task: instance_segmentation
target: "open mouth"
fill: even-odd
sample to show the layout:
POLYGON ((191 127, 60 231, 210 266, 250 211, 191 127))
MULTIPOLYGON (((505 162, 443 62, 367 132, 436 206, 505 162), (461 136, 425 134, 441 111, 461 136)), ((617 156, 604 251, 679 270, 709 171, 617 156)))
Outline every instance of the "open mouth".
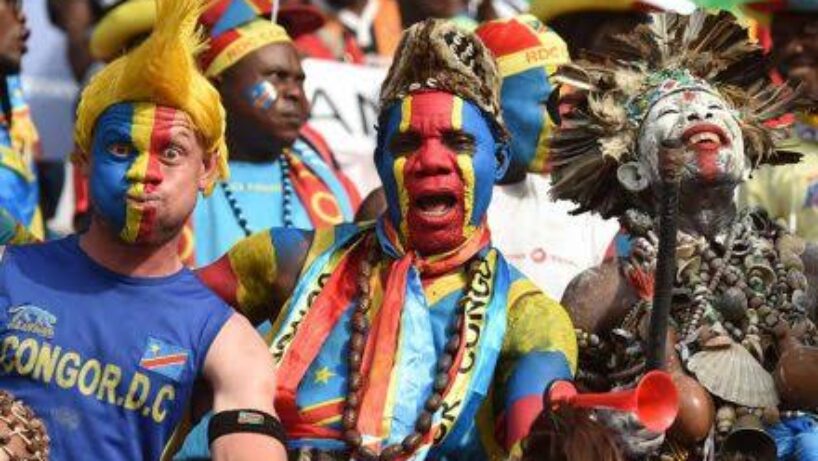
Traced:
POLYGON ((725 131, 717 125, 709 123, 702 123, 689 127, 682 135, 682 139, 685 145, 696 150, 717 150, 724 146, 728 146, 730 142, 725 131))
POLYGON ((422 214, 431 217, 437 217, 445 215, 454 209, 457 203, 457 198, 454 193, 444 192, 431 194, 426 194, 415 199, 413 203, 414 207, 422 214))

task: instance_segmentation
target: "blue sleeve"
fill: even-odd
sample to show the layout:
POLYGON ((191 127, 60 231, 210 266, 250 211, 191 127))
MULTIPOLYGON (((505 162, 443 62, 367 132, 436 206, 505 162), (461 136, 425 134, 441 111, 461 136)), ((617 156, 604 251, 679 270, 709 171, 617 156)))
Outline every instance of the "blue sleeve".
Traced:
POLYGON ((28 202, 28 197, 21 197, 26 194, 20 187, 21 177, 16 173, 1 165, 0 166, 0 207, 3 207, 16 220, 25 224, 29 221, 33 213, 33 210, 28 202))

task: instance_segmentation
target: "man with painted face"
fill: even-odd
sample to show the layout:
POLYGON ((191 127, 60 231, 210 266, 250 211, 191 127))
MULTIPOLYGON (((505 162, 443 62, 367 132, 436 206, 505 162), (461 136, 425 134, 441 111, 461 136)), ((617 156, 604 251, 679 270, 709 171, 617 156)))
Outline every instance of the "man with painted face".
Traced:
POLYGON ((176 250, 182 226, 192 211, 199 191, 209 192, 217 178, 227 175, 223 112, 217 92, 197 70, 194 55, 200 44, 194 29, 200 9, 198 0, 159 0, 157 27, 143 44, 101 70, 85 88, 78 108, 75 136, 78 150, 75 161, 89 172, 93 219, 88 232, 45 244, 2 247, 0 259, 0 382, 44 419, 51 441, 51 460, 167 460, 176 446, 172 438, 191 402, 195 382, 203 380, 213 392, 205 397, 217 412, 210 427, 214 460, 284 460, 284 437, 269 396, 275 390, 275 374, 265 345, 249 324, 183 267, 176 250))
POLYGON ((231 179, 221 183, 210 199, 200 201, 194 214, 193 225, 196 243, 196 259, 199 264, 212 262, 229 249, 232 244, 254 232, 271 227, 293 227, 308 230, 352 221, 360 200, 354 186, 339 169, 331 152, 321 136, 306 125, 310 107, 303 88, 305 78, 296 49, 286 31, 270 21, 271 2, 252 2, 245 0, 221 0, 211 4, 199 20, 210 34, 209 46, 200 60, 203 70, 220 92, 227 114, 227 144, 231 154, 231 179))
POLYGON ((550 79, 559 66, 570 61, 566 45, 558 35, 528 14, 511 19, 492 21, 481 25, 475 32, 494 54, 502 79, 500 100, 503 116, 511 136, 510 147, 511 160, 508 171, 494 192, 488 215, 493 241, 508 260, 551 296, 559 299, 571 279, 581 271, 602 261, 619 227, 615 221, 604 221, 592 215, 572 216, 570 202, 554 202, 549 195, 548 140, 555 125, 556 114, 550 116, 547 106, 555 113, 558 90, 550 79))
POLYGON ((664 441, 625 416, 601 415, 600 420, 620 433, 622 444, 631 456, 664 455, 687 459, 708 459, 716 453, 721 460, 750 458, 816 460, 818 431, 809 413, 818 407, 818 330, 808 314, 816 302, 814 287, 818 282, 816 250, 761 213, 737 208, 734 192, 756 165, 795 162, 799 157, 777 143, 782 137, 769 123, 797 107, 798 91, 770 84, 758 45, 750 43, 746 32, 729 14, 713 15, 698 12, 689 17, 670 14, 653 15, 652 24, 639 26, 631 35, 613 39, 608 55, 594 55, 559 69, 555 79, 581 89, 572 111, 566 114, 551 143, 555 197, 575 201, 579 211, 619 217, 632 245, 630 254, 582 273, 571 284, 562 298, 579 332, 581 384, 596 390, 629 387, 645 372, 647 355, 658 345, 650 339, 648 325, 654 297, 654 273, 668 261, 657 261, 658 236, 671 221, 678 224, 672 287, 660 287, 672 294, 665 364, 680 392, 679 415, 664 441), (678 188, 678 206, 659 207, 678 188))
POLYGON ((279 228, 249 237, 200 274, 204 281, 256 323, 274 318, 270 350, 279 369, 275 402, 289 435, 292 454, 312 459, 490 459, 518 446, 542 407, 542 392, 552 380, 571 378, 576 348, 573 329, 563 309, 507 263, 501 253, 492 247, 485 215, 495 182, 503 177, 508 161, 505 129, 499 114, 499 77, 487 48, 473 35, 440 20, 427 20, 406 30, 382 89, 375 163, 384 186, 388 207, 375 223, 362 226, 350 224, 312 232, 279 228))
POLYGON ((38 205, 39 196, 34 159, 40 148, 39 137, 23 95, 20 77, 20 66, 29 32, 26 26, 21 2, 12 0, 1 0, 0 5, 0 205, 39 238, 43 238, 44 230, 42 218, 38 205))

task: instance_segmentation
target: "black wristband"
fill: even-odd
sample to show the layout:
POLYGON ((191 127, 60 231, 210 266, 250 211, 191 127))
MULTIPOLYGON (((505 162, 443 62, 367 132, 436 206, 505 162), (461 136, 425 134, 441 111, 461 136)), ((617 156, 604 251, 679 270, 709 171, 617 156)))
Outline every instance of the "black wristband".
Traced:
POLYGON ((283 426, 277 418, 262 411, 250 409, 224 411, 214 414, 208 425, 208 436, 209 444, 211 444, 218 438, 224 435, 236 433, 254 433, 263 434, 276 439, 286 447, 287 445, 287 436, 283 426))

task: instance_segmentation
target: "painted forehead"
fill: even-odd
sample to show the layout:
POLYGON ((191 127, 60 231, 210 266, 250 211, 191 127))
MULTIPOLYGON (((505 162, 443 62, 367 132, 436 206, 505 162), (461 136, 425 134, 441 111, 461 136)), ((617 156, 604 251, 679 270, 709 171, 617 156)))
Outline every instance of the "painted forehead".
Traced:
POLYGON ((669 93, 654 102, 648 115, 647 119, 654 119, 671 106, 681 109, 695 105, 705 105, 711 109, 720 109, 729 111, 734 118, 738 118, 738 114, 733 109, 729 102, 721 96, 708 90, 691 88, 693 89, 683 89, 669 93))
POLYGON ((175 108, 142 102, 126 102, 113 105, 106 109, 96 122, 95 137, 114 134, 133 135, 134 128, 139 126, 146 127, 164 126, 181 134, 187 133, 193 135, 193 126, 188 115, 184 112, 175 108))
POLYGON ((389 114, 390 122, 388 126, 396 128, 400 132, 414 131, 423 134, 434 135, 447 130, 482 131, 489 129, 489 126, 482 111, 474 104, 455 95, 444 92, 422 92, 409 95, 397 102, 390 108, 389 114), (398 122, 396 127, 394 122, 398 122))

